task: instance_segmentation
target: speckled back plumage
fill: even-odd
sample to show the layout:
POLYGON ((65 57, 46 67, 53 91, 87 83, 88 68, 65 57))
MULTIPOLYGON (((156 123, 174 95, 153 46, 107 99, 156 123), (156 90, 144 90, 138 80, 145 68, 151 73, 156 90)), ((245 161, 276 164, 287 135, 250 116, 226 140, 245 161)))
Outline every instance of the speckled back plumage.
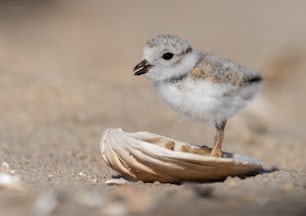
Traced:
POLYGON ((257 73, 242 66, 232 61, 218 57, 214 55, 206 53, 201 53, 201 58, 195 66, 193 70, 187 72, 186 77, 190 78, 199 79, 210 81, 214 83, 226 83, 237 86, 244 86, 249 84, 253 81, 260 81, 261 77, 257 73))

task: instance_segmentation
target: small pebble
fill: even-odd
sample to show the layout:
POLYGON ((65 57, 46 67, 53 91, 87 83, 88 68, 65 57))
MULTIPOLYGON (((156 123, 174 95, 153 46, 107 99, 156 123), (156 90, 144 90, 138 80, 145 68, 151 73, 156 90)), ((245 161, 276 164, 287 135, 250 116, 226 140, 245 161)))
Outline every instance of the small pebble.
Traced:
POLYGON ((126 180, 127 179, 121 178, 117 179, 109 179, 105 181, 105 184, 110 185, 121 185, 130 183, 126 180))
POLYGON ((33 208, 33 212, 34 216, 47 216, 52 215, 55 210, 59 204, 57 195, 55 191, 53 190, 44 190, 46 191, 42 191, 38 196, 34 204, 33 208))
POLYGON ((13 175, 3 172, 0 171, 0 189, 9 190, 11 190, 22 191, 23 189, 21 182, 20 177, 16 175, 13 175))

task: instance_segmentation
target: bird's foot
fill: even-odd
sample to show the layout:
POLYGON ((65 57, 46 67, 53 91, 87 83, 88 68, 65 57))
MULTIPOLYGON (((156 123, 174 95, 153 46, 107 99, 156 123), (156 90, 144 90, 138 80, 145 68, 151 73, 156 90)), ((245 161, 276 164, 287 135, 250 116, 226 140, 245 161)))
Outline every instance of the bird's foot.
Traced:
POLYGON ((212 152, 211 150, 210 155, 214 157, 221 158, 223 156, 221 150, 219 149, 214 149, 216 148, 212 149, 212 152))

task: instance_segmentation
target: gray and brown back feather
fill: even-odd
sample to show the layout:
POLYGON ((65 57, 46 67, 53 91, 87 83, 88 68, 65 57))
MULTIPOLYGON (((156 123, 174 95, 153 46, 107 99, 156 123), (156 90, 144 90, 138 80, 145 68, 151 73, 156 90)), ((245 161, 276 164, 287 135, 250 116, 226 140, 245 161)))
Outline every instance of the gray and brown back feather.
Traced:
POLYGON ((202 79, 216 83, 227 83, 239 87, 260 83, 262 80, 261 76, 257 73, 251 70, 245 68, 236 63, 229 60, 224 59, 211 54, 202 53, 199 61, 192 71, 189 72, 185 75, 190 78, 202 79))

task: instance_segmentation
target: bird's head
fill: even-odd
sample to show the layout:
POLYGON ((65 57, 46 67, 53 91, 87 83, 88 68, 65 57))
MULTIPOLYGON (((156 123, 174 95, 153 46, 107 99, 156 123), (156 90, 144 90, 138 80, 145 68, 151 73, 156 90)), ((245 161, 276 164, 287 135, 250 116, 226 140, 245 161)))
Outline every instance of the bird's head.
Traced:
POLYGON ((140 75, 144 74, 150 79, 155 82, 172 79, 183 75, 192 69, 196 64, 199 58, 199 54, 193 50, 190 44, 186 41, 181 39, 176 36, 172 35, 158 35, 147 42, 144 47, 143 54, 143 59, 140 63, 136 65, 134 69, 135 75, 140 75))

